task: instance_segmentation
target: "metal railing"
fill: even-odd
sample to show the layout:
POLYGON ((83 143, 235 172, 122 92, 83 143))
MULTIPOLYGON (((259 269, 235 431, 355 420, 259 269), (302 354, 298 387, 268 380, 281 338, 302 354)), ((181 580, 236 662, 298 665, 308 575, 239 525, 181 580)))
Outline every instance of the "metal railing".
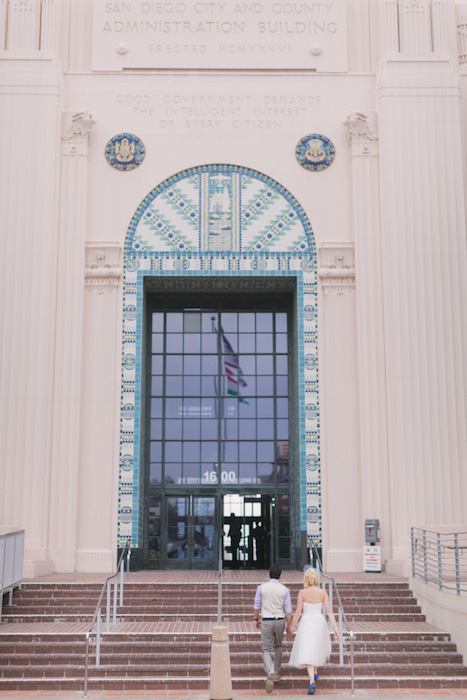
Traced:
POLYGON ((415 527, 411 527, 412 577, 434 585, 442 592, 459 595, 467 595, 467 532, 444 533, 415 527))
POLYGON ((328 593, 331 609, 333 609, 334 597, 337 599, 338 613, 339 645, 339 665, 344 666, 344 634, 349 635, 350 645, 350 663, 351 685, 351 696, 355 697, 355 673, 354 650, 355 633, 351 628, 347 619, 337 584, 334 578, 324 573, 319 552, 313 540, 311 540, 312 546, 312 551, 310 551, 310 562, 313 558, 312 555, 314 550, 315 557, 317 562, 317 568, 321 578, 326 580, 321 582, 325 591, 327 584, 328 593))
POLYGON ((110 625, 115 625, 117 622, 117 607, 123 605, 124 575, 124 560, 126 552, 127 564, 127 573, 129 570, 129 566, 131 551, 130 545, 131 541, 129 537, 119 557, 116 573, 108 577, 104 582, 92 620, 91 624, 86 633, 85 668, 84 685, 84 697, 87 697, 89 656, 89 647, 90 639, 94 631, 94 625, 96 625, 95 636, 96 634, 96 667, 100 667, 101 627, 101 610, 104 593, 107 589, 106 604, 106 631, 109 631, 110 625), (111 581, 115 579, 113 585, 113 607, 111 600, 112 586, 111 581), (120 577, 120 594, 118 590, 119 584, 120 577), (112 612, 112 623, 111 620, 111 610, 112 612))
POLYGON ((218 569, 218 595, 217 618, 217 626, 221 626, 222 622, 222 576, 223 554, 223 536, 221 531, 219 542, 219 546, 218 569))
POLYGON ((12 605, 12 597, 14 588, 21 587, 23 564, 24 544, 25 530, 18 530, 3 528, 0 531, 0 623, 2 615, 3 595, 9 592, 9 605, 12 605))

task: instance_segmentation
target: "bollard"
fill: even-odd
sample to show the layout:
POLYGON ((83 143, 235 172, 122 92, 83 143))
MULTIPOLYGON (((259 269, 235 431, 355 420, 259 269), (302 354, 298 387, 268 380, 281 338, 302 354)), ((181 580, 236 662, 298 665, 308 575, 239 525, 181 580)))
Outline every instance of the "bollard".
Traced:
POLYGON ((210 696, 211 700, 231 700, 233 696, 231 677, 231 671, 229 649, 227 627, 223 626, 217 626, 212 628, 210 683, 210 696))

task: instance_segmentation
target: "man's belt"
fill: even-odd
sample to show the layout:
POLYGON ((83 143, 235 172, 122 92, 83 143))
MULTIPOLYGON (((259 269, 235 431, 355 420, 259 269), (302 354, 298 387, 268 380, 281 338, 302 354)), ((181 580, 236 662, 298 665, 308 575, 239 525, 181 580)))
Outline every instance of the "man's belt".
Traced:
POLYGON ((263 617, 262 620, 265 621, 279 620, 283 620, 286 618, 282 617, 263 617))

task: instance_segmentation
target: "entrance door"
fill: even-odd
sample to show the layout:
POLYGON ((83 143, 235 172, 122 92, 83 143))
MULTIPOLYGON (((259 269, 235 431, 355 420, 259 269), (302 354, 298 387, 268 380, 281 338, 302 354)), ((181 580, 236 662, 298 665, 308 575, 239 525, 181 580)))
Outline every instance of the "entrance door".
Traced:
POLYGON ((164 549, 166 553, 167 561, 171 568, 198 569, 214 569, 217 565, 217 557, 218 547, 215 536, 216 526, 216 497, 187 495, 168 495, 165 501, 166 505, 166 543, 164 549))
POLYGON ((241 501, 238 514, 242 521, 228 551, 223 551, 225 563, 264 568, 274 561, 290 567, 291 557, 290 507, 284 513, 281 521, 275 513, 279 499, 286 498, 289 505, 291 460, 289 445, 289 338, 292 321, 289 298, 275 296, 264 300, 255 296, 176 296, 148 296, 146 389, 145 502, 146 511, 145 546, 145 566, 160 568, 217 568, 218 540, 223 532, 220 515, 230 516, 237 511, 215 506, 236 493, 241 501), (284 547, 277 542, 282 536, 284 547))
POLYGON ((224 547, 223 558, 225 568, 253 568, 266 569, 270 567, 272 561, 277 561, 274 550, 276 543, 273 506, 275 501, 271 496, 263 494, 242 495, 237 493, 226 493, 223 498, 224 547))

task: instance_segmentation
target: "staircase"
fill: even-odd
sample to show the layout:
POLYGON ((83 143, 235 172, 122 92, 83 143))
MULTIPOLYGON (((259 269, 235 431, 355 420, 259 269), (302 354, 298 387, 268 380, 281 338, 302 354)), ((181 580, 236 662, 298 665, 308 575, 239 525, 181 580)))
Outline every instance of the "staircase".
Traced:
MULTIPOLYGON (((89 690, 160 690, 185 692, 189 689, 208 690, 209 679, 210 629, 217 619, 217 584, 190 579, 187 573, 183 582, 169 581, 125 584, 125 604, 118 612, 118 624, 104 635, 101 650, 101 666, 96 669, 93 646, 89 673, 89 690)), ((406 583, 362 583, 339 583, 339 589, 349 622, 356 632, 355 653, 355 688, 428 689, 467 688, 467 670, 448 635, 428 625, 406 583)), ((26 583, 21 590, 15 592, 12 606, 5 605, 0 634, 0 691, 82 690, 84 674, 85 635, 101 589, 101 584, 26 583)), ((255 630, 252 610, 256 581, 231 581, 223 586, 224 620, 228 625, 233 690, 264 689, 265 676, 262 668, 259 633, 255 630)), ((348 644, 345 651, 344 666, 339 666, 338 644, 333 641, 333 653, 329 664, 320 670, 319 689, 350 689, 350 661, 348 644)), ((290 668, 286 665, 293 639, 286 636, 282 681, 275 686, 281 692, 306 688, 306 672, 290 668)), ((288 582, 295 603, 300 585, 288 582)), ((258 582, 268 579, 265 574, 256 576, 258 582)))

